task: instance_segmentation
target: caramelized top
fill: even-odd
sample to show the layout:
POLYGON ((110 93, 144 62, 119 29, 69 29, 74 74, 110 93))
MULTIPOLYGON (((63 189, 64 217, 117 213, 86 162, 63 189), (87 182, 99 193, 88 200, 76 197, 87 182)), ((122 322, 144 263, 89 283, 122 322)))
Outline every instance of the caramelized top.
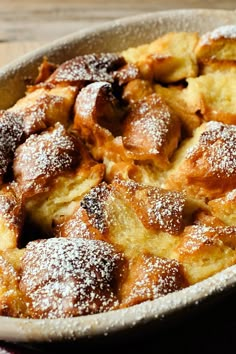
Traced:
POLYGON ((68 317, 90 313, 102 312, 117 305, 117 300, 113 286, 118 268, 122 259, 122 255, 115 252, 113 246, 101 241, 95 240, 56 238, 58 239, 52 239, 30 242, 27 246, 25 254, 23 258, 23 271, 20 286, 22 292, 28 296, 30 303, 29 310, 33 317, 44 318, 68 317))
POLYGON ((236 84, 236 26, 223 26, 200 37, 198 33, 172 32, 158 38, 151 43, 128 49, 122 53, 95 53, 77 56, 57 66, 44 60, 35 83, 27 88, 26 95, 7 110, 0 113, 0 315, 34 318, 60 318, 99 313, 152 300, 200 281, 236 263, 236 135, 234 95, 236 84))
POLYGON ((0 180, 7 171, 9 164, 13 160, 14 153, 17 147, 20 143, 23 136, 23 123, 22 116, 11 112, 5 111, 0 112, 0 180))
POLYGON ((57 123, 54 128, 50 128, 46 131, 39 135, 31 135, 26 141, 26 142, 19 147, 16 152, 13 166, 15 178, 20 185, 24 192, 28 192, 32 189, 39 192, 43 186, 51 179, 66 170, 75 168, 81 160, 78 143, 74 137, 69 135, 61 124, 57 123))
POLYGON ((204 34, 201 38, 199 44, 203 45, 210 44, 210 42, 216 40, 224 38, 225 39, 236 39, 236 26, 234 25, 225 25, 227 26, 223 26, 219 27, 212 31, 204 34))
POLYGON ((211 174, 220 178, 225 178, 234 176, 236 172, 236 126, 232 125, 228 125, 217 122, 210 122, 206 124, 206 130, 201 134, 198 145, 190 149, 187 155, 189 159, 195 160, 195 159, 199 160, 198 164, 200 165, 200 160, 203 159, 207 164, 208 174, 211 174))
POLYGON ((180 192, 174 191, 169 191, 156 187, 141 185, 132 181, 120 181, 117 179, 114 183, 114 188, 118 190, 127 203, 131 203, 132 206, 140 219, 146 228, 150 229, 166 231, 167 232, 174 235, 179 234, 184 226, 183 219, 183 215, 185 203, 184 195, 180 192))
POLYGON ((52 83, 67 82, 83 86, 85 82, 104 81, 113 82, 113 72, 125 64, 125 60, 120 56, 116 54, 110 53, 100 54, 88 54, 83 56, 79 56, 69 60, 59 66, 51 76, 47 82, 52 83))
POLYGON ((161 167, 168 165, 168 160, 177 146, 180 135, 180 126, 178 118, 176 116, 166 104, 163 99, 155 94, 153 94, 131 106, 131 111, 124 123, 123 138, 124 146, 132 155, 136 160, 157 160, 158 165, 161 167))

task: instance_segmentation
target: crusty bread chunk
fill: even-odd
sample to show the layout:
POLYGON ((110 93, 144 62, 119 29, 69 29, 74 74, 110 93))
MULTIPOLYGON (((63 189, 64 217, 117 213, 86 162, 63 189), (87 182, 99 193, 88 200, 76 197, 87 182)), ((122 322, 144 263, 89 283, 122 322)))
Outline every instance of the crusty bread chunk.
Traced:
POLYGON ((219 198, 212 200, 208 203, 211 213, 221 220, 227 225, 232 226, 236 224, 236 189, 233 189, 224 195, 220 198, 219 198))
POLYGON ((19 288, 19 271, 21 262, 21 258, 25 250, 13 249, 5 252, 0 252, 0 315, 15 317, 25 317, 26 313, 25 299, 19 288))
POLYGON ((18 246, 20 241, 22 229, 24 221, 24 212, 22 202, 21 194, 18 188, 15 184, 8 184, 3 187, 0 191, 0 250, 5 250, 10 248, 14 248, 18 246))
POLYGON ((72 86, 62 84, 52 88, 42 87, 34 88, 32 86, 30 91, 28 91, 27 95, 17 101, 15 105, 8 110, 8 112, 12 112, 21 117, 23 121, 23 129, 26 136, 43 131, 57 122, 59 122, 67 128, 69 124, 72 110, 77 92, 77 88, 72 86))
POLYGON ((181 235, 181 241, 176 251, 178 255, 177 258, 183 265, 185 270, 185 275, 189 283, 193 284, 207 278, 231 265, 235 264, 236 260, 236 254, 235 250, 236 244, 236 228, 233 226, 209 226, 202 224, 192 225, 185 228, 183 235, 181 235))
POLYGON ((116 292, 116 284, 120 276, 123 259, 122 254, 118 253, 113 246, 105 242, 97 240, 87 240, 79 238, 68 239, 66 238, 53 238, 46 240, 31 241, 27 246, 22 261, 22 274, 19 286, 27 301, 27 311, 28 317, 37 318, 60 318, 97 313, 107 311, 115 308, 119 304, 116 292))
POLYGON ((122 135, 124 146, 127 150, 127 154, 135 160, 141 161, 145 160, 151 162, 159 168, 164 169, 168 166, 170 158, 177 147, 179 142, 181 133, 180 126, 180 120, 162 99, 161 97, 155 94, 153 94, 141 100, 137 101, 130 109, 130 111, 124 121, 122 135))
POLYGON ((94 161, 77 137, 66 132, 65 128, 61 124, 57 123, 54 127, 38 135, 32 135, 20 146, 16 152, 13 166, 15 178, 19 185, 22 192, 26 207, 26 211, 31 220, 38 225, 45 232, 50 234, 53 227, 61 217, 71 212, 76 204, 82 197, 88 191, 102 180, 104 173, 104 166, 94 161))
POLYGON ((222 122, 226 124, 236 124, 236 109, 234 100, 236 89, 236 71, 218 71, 203 75, 196 78, 187 78, 188 85, 186 89, 184 89, 182 97, 184 98, 190 112, 194 113, 199 112, 205 121, 209 121, 213 120, 222 122))
POLYGON ((178 151, 173 162, 172 168, 168 172, 165 182, 163 183, 163 187, 173 189, 184 190, 193 197, 203 199, 207 201, 213 199, 220 197, 236 187, 236 126, 212 121, 207 123, 203 123, 195 132, 193 137, 184 142, 182 146, 178 151))
POLYGON ((136 257, 130 261, 128 272, 120 292, 121 294, 121 307, 128 307, 148 300, 152 300, 169 293, 184 288, 187 284, 182 267, 178 261, 159 257, 145 253, 136 257))
POLYGON ((220 61, 228 61, 236 60, 236 25, 226 25, 217 28, 202 35, 195 49, 195 51, 198 61, 205 62, 212 59, 220 61))
POLYGON ((173 246, 178 244, 179 240, 179 235, 184 228, 186 215, 185 214, 186 201, 182 193, 162 190, 156 187, 149 187, 130 181, 115 180, 112 184, 103 183, 94 188, 87 194, 84 197, 80 204, 84 211, 78 210, 60 227, 57 230, 59 236, 93 238, 95 239, 99 238, 107 241, 113 244, 124 253, 129 258, 135 256, 141 252, 148 251, 160 257, 172 257, 173 246), (72 225, 77 225, 71 232, 66 234, 65 230, 72 225), (84 216, 85 211, 88 217, 84 216), (83 228, 80 227, 82 222, 83 228))
POLYGON ((198 69, 196 57, 194 50, 198 41, 198 37, 197 33, 177 32, 170 32, 160 37, 149 44, 145 44, 138 47, 128 49, 122 52, 122 54, 128 63, 133 63, 139 68, 142 78, 146 79, 159 81, 165 83, 177 82, 188 77, 197 77, 198 69))

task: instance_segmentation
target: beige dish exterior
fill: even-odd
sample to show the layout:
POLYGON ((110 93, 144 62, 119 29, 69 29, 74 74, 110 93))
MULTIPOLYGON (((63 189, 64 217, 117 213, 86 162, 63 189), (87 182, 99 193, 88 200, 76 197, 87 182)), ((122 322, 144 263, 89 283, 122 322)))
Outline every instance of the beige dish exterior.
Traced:
MULTIPOLYGON (((28 79, 36 76, 38 66, 44 56, 58 64, 77 55, 94 52, 107 52, 118 51, 150 41, 163 34, 170 31, 197 31, 201 33, 211 30, 222 25, 231 24, 236 24, 236 11, 202 9, 184 10, 163 11, 114 21, 93 29, 78 32, 58 40, 11 63, 0 70, 0 109, 8 108, 19 98, 24 95, 25 85, 28 79)), ((157 322, 173 313, 180 314, 189 306, 197 306, 202 301, 209 300, 214 296, 218 295, 236 286, 236 265, 219 273, 208 279, 180 291, 152 301, 148 301, 129 308, 93 315, 83 316, 75 318, 48 320, 17 319, 5 317, 0 317, 0 340, 28 342, 37 342, 70 339, 76 339, 96 335, 101 335, 130 328, 142 323, 153 321, 157 322)))

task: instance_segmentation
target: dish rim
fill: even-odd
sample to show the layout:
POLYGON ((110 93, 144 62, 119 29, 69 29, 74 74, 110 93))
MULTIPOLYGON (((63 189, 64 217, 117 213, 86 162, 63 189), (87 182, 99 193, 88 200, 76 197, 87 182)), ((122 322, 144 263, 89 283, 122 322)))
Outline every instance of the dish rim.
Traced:
MULTIPOLYGON (((23 342, 40 342, 69 339, 75 340, 80 338, 106 334, 134 327, 139 324, 168 317, 172 313, 177 313, 189 306, 196 306, 215 295, 224 293, 227 290, 233 288, 236 284, 236 265, 227 268, 211 277, 177 292, 171 293, 155 300, 144 302, 126 309, 122 309, 96 314, 71 318, 55 319, 23 319, 0 316, 0 340, 23 342)), ((9 86, 13 85, 17 73, 20 72, 21 81, 27 73, 37 70, 39 64, 44 56, 50 52, 49 59, 57 57, 70 46, 72 47, 89 38, 95 38, 100 35, 101 36, 112 29, 112 33, 126 27, 131 28, 139 23, 141 27, 148 23, 157 22, 159 16, 159 25, 162 19, 163 23, 177 16, 178 20, 181 16, 191 18, 191 16, 221 16, 226 17, 229 15, 233 22, 234 17, 236 22, 236 10, 212 9, 199 9, 178 9, 157 11, 152 13, 146 13, 139 15, 135 15, 107 22, 101 25, 95 26, 74 32, 26 54, 6 65, 0 69, 0 97, 2 92, 7 89, 6 94, 10 94, 9 86)), ((25 86, 25 82, 22 81, 20 86, 21 94, 25 86)), ((5 109, 12 104, 8 100, 5 109)), ((167 28, 164 32, 168 32, 167 28)), ((3 102, 5 97, 3 94, 3 102)))

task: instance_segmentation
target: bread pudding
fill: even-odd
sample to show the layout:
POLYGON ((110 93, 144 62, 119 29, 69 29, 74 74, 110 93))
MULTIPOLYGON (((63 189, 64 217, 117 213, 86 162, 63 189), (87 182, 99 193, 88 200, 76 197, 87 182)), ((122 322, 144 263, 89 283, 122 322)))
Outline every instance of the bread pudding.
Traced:
POLYGON ((37 77, 27 88, 25 95, 11 107, 0 112, 0 231, 0 315, 21 318, 64 318, 92 314, 125 308, 175 292, 199 282, 236 263, 236 121, 236 107, 234 101, 236 90, 236 26, 223 26, 202 35, 196 32, 170 32, 150 42, 118 53, 95 53, 78 56, 60 64, 51 63, 44 57, 37 77))

